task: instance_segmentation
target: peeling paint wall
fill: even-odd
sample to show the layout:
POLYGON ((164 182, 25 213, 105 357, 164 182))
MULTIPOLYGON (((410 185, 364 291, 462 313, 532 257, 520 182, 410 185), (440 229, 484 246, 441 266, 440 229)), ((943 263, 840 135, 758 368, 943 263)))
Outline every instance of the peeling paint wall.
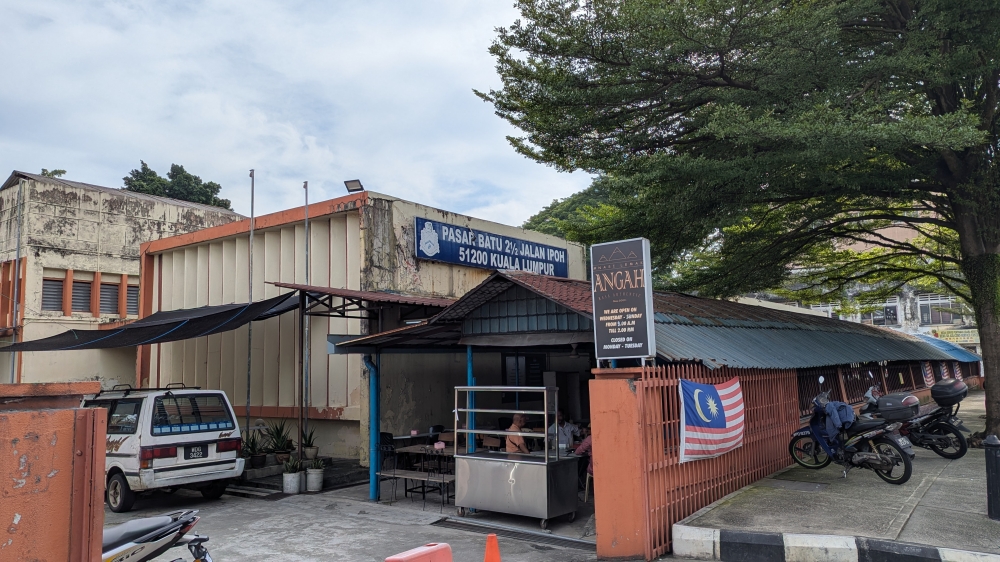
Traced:
MULTIPOLYGON (((69 329, 97 329, 100 324, 120 319, 118 315, 94 315, 89 312, 75 312, 69 317, 58 311, 42 311, 41 295, 44 276, 64 275, 65 270, 75 270, 77 280, 94 280, 93 272, 101 272, 103 282, 119 283, 122 274, 131 276, 131 283, 138 283, 140 243, 190 232, 240 219, 241 215, 221 209, 73 182, 29 180, 23 184, 23 215, 21 219, 21 254, 26 260, 23 341, 44 338, 69 329)), ((99 380, 106 386, 135 382, 135 349, 117 350, 22 352, 20 378, 24 382, 99 380)), ((0 261, 13 259, 16 253, 18 184, 0 190, 0 261)), ((0 353, 0 380, 9 380, 10 354, 0 353)))

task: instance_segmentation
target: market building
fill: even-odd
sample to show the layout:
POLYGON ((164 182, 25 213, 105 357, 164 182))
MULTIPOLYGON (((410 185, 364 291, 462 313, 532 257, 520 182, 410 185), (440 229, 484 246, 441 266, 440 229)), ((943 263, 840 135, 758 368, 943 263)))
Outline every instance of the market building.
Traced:
MULTIPOLYGON (((302 383, 300 357, 300 316, 296 311, 252 323, 250 414, 254 418, 296 418, 303 403, 323 454, 367 460, 369 394, 363 355, 331 355, 328 340, 331 335, 362 335, 401 328, 432 317, 486 279, 494 269, 513 269, 572 279, 586 279, 584 247, 555 237, 465 216, 376 193, 364 191, 309 205, 309 267, 307 284, 305 208, 301 207, 255 218, 252 301, 256 302, 296 290, 308 309, 308 385, 302 383), (308 388, 304 402, 301 388, 308 388)), ((145 317, 156 312, 249 302, 249 219, 143 244, 140 316, 145 317)), ((246 324, 237 329, 181 341, 140 346, 137 378, 142 386, 159 387, 176 382, 226 391, 240 416, 246 415, 248 337, 246 324)), ((465 350, 460 348, 444 353, 412 356, 399 366, 400 376, 382 391, 387 426, 399 429, 434 425, 450 419, 452 397, 447 389, 466 377, 465 350)), ((585 356, 578 370, 590 370, 585 356)), ((495 369, 499 372, 501 359, 498 354, 495 369)))
MULTIPOLYGON (((231 222, 242 217, 226 209, 73 181, 16 171, 0 186, 0 331, 5 342, 38 340, 69 329, 84 330, 106 329, 139 317, 139 259, 141 243, 231 222)), ((128 348, 77 351, 69 350, 18 354, 0 353, 0 382, 43 382, 96 380, 107 386, 134 381, 136 349, 128 348)))

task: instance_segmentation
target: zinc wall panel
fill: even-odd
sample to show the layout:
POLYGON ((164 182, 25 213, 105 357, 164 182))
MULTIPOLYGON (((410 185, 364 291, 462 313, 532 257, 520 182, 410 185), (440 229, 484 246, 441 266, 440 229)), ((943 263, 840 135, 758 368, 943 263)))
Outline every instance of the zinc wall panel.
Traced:
MULTIPOLYGON (((279 373, 278 406, 293 406, 298 404, 299 385, 298 362, 298 337, 299 321, 296 313, 282 315, 278 318, 279 330, 279 373)), ((303 227, 299 226, 281 229, 281 254, 279 280, 285 282, 296 282, 297 264, 301 263, 299 248, 304 248, 304 239, 301 234, 303 227)))
MULTIPOLYGON (((346 215, 347 235, 347 246, 345 266, 347 274, 347 288, 361 290, 362 244, 361 246, 360 218, 358 214, 352 213, 346 215)), ((346 382, 347 406, 359 405, 360 399, 360 391, 361 359, 357 354, 347 355, 347 378, 346 382)), ((360 319, 348 319, 348 334, 361 334, 360 319)))
MULTIPOLYGON (((326 338, 329 326, 329 320, 325 317, 311 316, 310 321, 310 341, 311 345, 309 377, 310 383, 309 404, 314 407, 321 408, 328 406, 327 401, 328 375, 327 347, 326 338)), ((311 221, 310 228, 310 242, 311 246, 310 267, 310 282, 315 285, 322 286, 329 286, 329 275, 330 237, 328 220, 311 221)))
MULTIPOLYGON (((243 404, 242 395, 238 396, 235 387, 236 369, 235 364, 235 331, 228 331, 220 334, 220 388, 226 391, 233 405, 243 404)), ((224 240, 221 246, 221 283, 221 295, 220 299, 223 304, 230 304, 235 303, 236 251, 236 240, 224 240)), ((216 282, 220 282, 217 277, 216 282)))
MULTIPOLYGON (((183 308, 193 308, 198 306, 198 276, 197 271, 198 253, 197 248, 186 248, 184 252, 184 257, 181 265, 184 282, 178 286, 183 287, 183 294, 179 297, 184 304, 183 308)), ((197 386, 197 346, 193 340, 189 339, 178 343, 182 347, 183 381, 186 386, 197 386)))
MULTIPOLYGON (((257 353, 261 356, 262 378, 259 382, 262 404, 268 406, 278 406, 280 373, 279 369, 280 341, 280 326, 277 317, 256 324, 264 326, 259 335, 255 329, 254 345, 255 351, 254 364, 258 364, 257 353), (259 336, 264 337, 259 348, 257 342, 259 336), (266 356, 266 363, 262 362, 266 356)), ((257 251, 257 240, 255 240, 254 273, 254 301, 278 295, 278 289, 270 284, 261 284, 261 291, 257 290, 258 281, 257 268, 262 269, 262 276, 268 280, 280 279, 281 265, 281 242, 282 234, 280 230, 269 230, 264 233, 264 253, 257 251)))
MULTIPOLYGON (((347 288, 347 222, 345 216, 337 216, 330 219, 330 286, 336 288, 347 288)), ((348 355, 331 355, 327 357, 328 365, 328 405, 334 407, 342 407, 347 406, 347 381, 348 355)), ((341 318, 330 318, 330 334, 347 334, 348 320, 341 318)), ((334 303, 339 304, 340 300, 335 298, 334 303)))

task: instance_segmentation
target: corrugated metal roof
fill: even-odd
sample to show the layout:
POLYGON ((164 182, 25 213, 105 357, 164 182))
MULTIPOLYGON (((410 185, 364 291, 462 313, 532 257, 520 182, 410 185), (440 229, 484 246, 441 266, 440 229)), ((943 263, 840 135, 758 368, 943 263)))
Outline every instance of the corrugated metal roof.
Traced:
POLYGON ((954 359, 961 362, 978 362, 982 360, 981 357, 952 342, 924 334, 914 334, 920 339, 950 355, 954 359))
MULTIPOLYGON (((656 292, 654 298, 656 343, 658 355, 665 361, 699 361, 710 367, 727 366, 742 368, 801 368, 896 360, 954 360, 952 356, 921 340, 900 332, 846 321, 676 293, 656 292)), ((589 282, 556 278, 527 273, 499 271, 426 323, 343 343, 345 348, 357 345, 454 345, 461 334, 457 328, 434 333, 435 342, 425 338, 435 325, 454 325, 479 306, 515 283, 570 309, 593 318, 589 282)))
POLYGON ((347 298, 352 298, 377 303, 405 304, 409 305, 437 307, 444 308, 454 303, 455 299, 439 297, 430 297, 378 291, 364 291, 280 282, 267 282, 270 284, 280 287, 347 298))

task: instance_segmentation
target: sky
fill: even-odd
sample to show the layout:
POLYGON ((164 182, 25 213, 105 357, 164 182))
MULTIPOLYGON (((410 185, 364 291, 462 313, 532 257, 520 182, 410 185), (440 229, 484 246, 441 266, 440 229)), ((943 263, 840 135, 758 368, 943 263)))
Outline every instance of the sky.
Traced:
POLYGON ((515 226, 551 202, 587 187, 591 178, 583 172, 562 173, 516 154, 504 137, 519 133, 472 92, 500 87, 494 60, 487 51, 498 27, 509 25, 519 17, 510 0, 316 2, 241 0, 166 2, 25 1, 0 0, 0 63, 5 72, 0 84, 0 168, 38 173, 42 168, 68 170, 65 179, 119 188, 125 175, 143 160, 163 176, 175 162, 207 181, 217 181, 237 212, 250 214, 248 169, 255 168, 257 215, 302 205, 302 181, 309 180, 311 202, 345 195, 344 179, 360 179, 368 190, 515 226))

